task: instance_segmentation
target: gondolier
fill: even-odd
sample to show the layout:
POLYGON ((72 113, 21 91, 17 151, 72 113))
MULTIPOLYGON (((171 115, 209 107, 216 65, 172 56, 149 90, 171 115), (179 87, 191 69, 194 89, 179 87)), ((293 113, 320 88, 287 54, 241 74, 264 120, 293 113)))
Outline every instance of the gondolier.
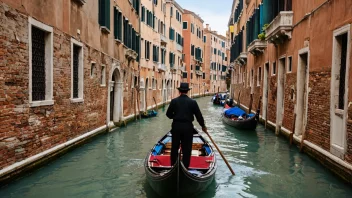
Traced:
POLYGON ((188 168, 190 164, 190 160, 191 156, 194 126, 193 127, 194 116, 195 116, 203 131, 207 134, 207 129, 205 126, 204 120, 202 114, 196 101, 188 97, 187 94, 190 89, 188 83, 182 83, 178 89, 180 93, 180 96, 172 100, 166 114, 168 118, 173 119, 172 128, 171 132, 172 134, 171 160, 171 165, 174 165, 176 163, 178 156, 178 151, 181 145, 183 155, 182 160, 185 167, 188 168))

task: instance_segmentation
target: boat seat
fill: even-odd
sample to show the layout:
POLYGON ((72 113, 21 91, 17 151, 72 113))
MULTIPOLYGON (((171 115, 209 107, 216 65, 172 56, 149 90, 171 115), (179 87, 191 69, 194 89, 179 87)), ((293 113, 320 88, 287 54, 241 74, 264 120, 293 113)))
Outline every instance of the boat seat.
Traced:
MULTIPOLYGON (((214 156, 191 156, 190 166, 189 169, 209 169, 209 168, 211 164, 214 160, 214 156)), ((159 155, 155 156, 151 155, 149 159, 149 162, 151 162, 151 166, 155 168, 170 168, 171 166, 170 156, 168 155, 159 155)))

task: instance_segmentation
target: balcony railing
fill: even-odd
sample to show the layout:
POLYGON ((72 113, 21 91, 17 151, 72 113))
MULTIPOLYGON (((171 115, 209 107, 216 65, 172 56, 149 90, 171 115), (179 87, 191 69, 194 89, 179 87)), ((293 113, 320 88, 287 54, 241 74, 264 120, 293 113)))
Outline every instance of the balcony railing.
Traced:
POLYGON ((167 44, 168 40, 163 34, 160 34, 160 39, 162 44, 167 44))
POLYGON ((158 64, 158 70, 164 72, 166 71, 166 68, 165 64, 159 63, 158 64))
POLYGON ((291 40, 292 35, 293 23, 293 11, 281 11, 277 16, 269 25, 265 30, 266 34, 266 40, 272 43, 279 44, 283 43, 287 38, 291 40))
POLYGON ((177 43, 176 46, 177 50, 181 52, 183 51, 183 46, 177 43))
POLYGON ((184 72, 186 71, 185 65, 183 65, 179 67, 180 70, 184 72))
POLYGON ((256 56, 264 52, 264 51, 267 46, 267 41, 264 41, 262 40, 257 39, 255 40, 251 43, 249 44, 248 48, 248 52, 252 53, 255 57, 256 56))
POLYGON ((196 75, 201 76, 203 75, 203 72, 201 71, 195 71, 196 73, 196 75))
POLYGON ((240 55, 236 58, 235 62, 236 62, 241 65, 245 65, 247 62, 247 52, 244 52, 240 53, 240 55))

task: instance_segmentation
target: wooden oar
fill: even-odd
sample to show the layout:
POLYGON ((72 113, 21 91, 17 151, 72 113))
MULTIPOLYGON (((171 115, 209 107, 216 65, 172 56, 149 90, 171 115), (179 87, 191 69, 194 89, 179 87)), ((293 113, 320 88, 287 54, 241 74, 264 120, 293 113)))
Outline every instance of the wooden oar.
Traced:
POLYGON ((232 174, 233 175, 235 175, 235 173, 224 156, 214 141, 208 132, 203 132, 206 133, 213 144, 215 146, 217 150, 218 151, 225 162, 232 174))

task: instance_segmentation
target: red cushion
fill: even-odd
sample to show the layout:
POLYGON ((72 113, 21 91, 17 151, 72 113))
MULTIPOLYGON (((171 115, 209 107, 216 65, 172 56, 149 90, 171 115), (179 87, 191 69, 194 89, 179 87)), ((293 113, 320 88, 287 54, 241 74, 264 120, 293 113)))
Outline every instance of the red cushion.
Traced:
MULTIPOLYGON (((209 167, 214 159, 214 156, 191 156, 190 166, 189 169, 209 169, 209 167)), ((151 165, 153 167, 170 167, 171 161, 170 156, 166 155, 160 155, 156 156, 150 156, 149 161, 152 162, 151 165)))

